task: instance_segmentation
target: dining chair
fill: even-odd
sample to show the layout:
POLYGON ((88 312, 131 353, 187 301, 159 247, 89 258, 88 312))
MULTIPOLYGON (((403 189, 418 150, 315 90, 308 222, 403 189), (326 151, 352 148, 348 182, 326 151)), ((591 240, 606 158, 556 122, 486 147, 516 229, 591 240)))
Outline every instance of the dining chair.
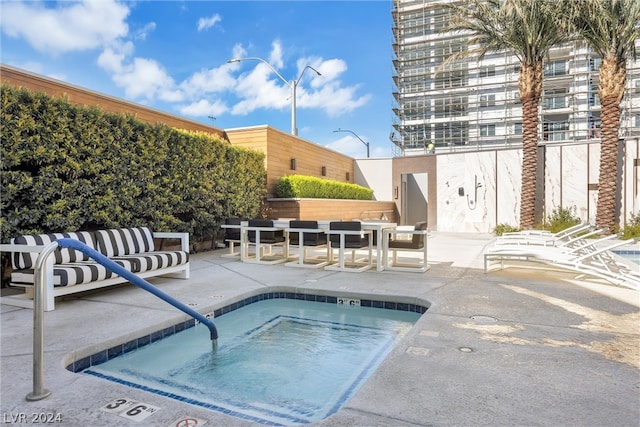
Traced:
POLYGON ((333 249, 339 249, 338 261, 326 266, 325 269, 329 270, 363 272, 373 267, 373 255, 372 234, 371 230, 362 230, 362 224, 358 221, 336 221, 330 223, 328 232, 330 240, 330 259, 333 259, 333 249), (356 259, 356 253, 358 249, 368 249, 368 254, 366 258, 356 259), (351 251, 351 260, 347 262, 345 252, 347 249, 351 251))
POLYGON ((247 245, 245 254, 244 261, 271 264, 285 262, 288 258, 284 228, 275 227, 273 220, 256 219, 248 220, 248 224, 245 228, 247 245), (248 248, 251 244, 255 247, 255 253, 252 258, 248 252, 248 248), (273 247, 281 247, 281 253, 274 253, 273 247))
POLYGON ((384 269, 401 271, 424 272, 428 270, 427 255, 427 221, 416 223, 413 230, 399 229, 388 229, 384 230, 383 244, 384 246, 384 269), (418 258, 406 256, 402 257, 402 261, 398 261, 398 252, 404 253, 411 252, 418 254, 418 258), (401 238, 398 237, 402 235, 409 235, 411 239, 401 238))
POLYGON ((303 220, 292 220, 287 231, 289 235, 289 246, 298 246, 299 251, 298 260, 287 262, 285 266, 315 268, 320 268, 328 265, 328 245, 327 236, 324 230, 320 229, 317 221, 303 220), (327 250, 324 255, 308 256, 308 250, 326 248, 327 250))

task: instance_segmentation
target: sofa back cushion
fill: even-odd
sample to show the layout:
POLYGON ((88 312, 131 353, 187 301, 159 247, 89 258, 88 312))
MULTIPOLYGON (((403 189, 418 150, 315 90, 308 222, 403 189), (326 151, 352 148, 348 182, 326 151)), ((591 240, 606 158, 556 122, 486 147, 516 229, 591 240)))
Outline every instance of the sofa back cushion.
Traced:
MULTIPOLYGON (((58 233, 25 236, 21 236, 11 239, 11 244, 16 244, 34 246, 45 246, 52 242, 61 238, 69 238, 81 241, 92 249, 96 249, 96 243, 93 233, 85 231, 80 232, 58 233)), ((90 259, 81 252, 72 249, 64 248, 59 248, 54 251, 55 263, 58 264, 82 261, 90 259)), ((30 269, 34 267, 39 253, 33 253, 17 252, 12 254, 12 266, 14 270, 30 269)))
POLYGON ((130 228, 102 230, 95 231, 98 249, 105 256, 110 257, 149 252, 154 251, 153 233, 148 227, 142 227, 138 228, 130 228))

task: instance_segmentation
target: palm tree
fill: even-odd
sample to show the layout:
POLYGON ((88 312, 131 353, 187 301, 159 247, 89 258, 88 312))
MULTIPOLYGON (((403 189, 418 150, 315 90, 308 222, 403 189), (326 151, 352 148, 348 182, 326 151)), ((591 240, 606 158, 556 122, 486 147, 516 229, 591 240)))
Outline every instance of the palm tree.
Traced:
POLYGON ((617 200, 619 194, 618 181, 618 146, 620 122, 620 103, 625 93, 626 73, 626 61, 629 56, 636 57, 635 42, 640 35, 640 0, 574 0, 572 4, 576 31, 602 59, 599 71, 599 85, 598 92, 601 104, 601 139, 598 194, 596 216, 596 226, 613 231, 617 229, 619 216, 617 200))
POLYGON ((460 58, 475 55, 481 60, 487 53, 507 51, 513 53, 520 60, 519 83, 519 95, 522 106, 523 122, 523 147, 520 222, 520 226, 525 229, 532 228, 535 224, 538 130, 539 119, 538 108, 542 93, 543 67, 543 60, 548 54, 551 48, 569 39, 566 22, 556 0, 470 0, 463 5, 454 5, 448 6, 453 9, 452 22, 442 31, 463 31, 469 34, 469 49, 451 56, 443 65, 460 58))

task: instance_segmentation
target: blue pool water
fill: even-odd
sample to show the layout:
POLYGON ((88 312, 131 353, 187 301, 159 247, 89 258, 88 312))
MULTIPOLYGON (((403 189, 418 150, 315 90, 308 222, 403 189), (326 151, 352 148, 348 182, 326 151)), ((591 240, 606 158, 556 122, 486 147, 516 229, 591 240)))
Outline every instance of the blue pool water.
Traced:
POLYGON ((640 251, 636 250, 620 250, 618 251, 614 251, 615 253, 624 258, 628 259, 637 264, 640 264, 640 251))
POLYGON ((269 299, 250 304, 216 318, 215 322, 220 334, 217 350, 213 351, 207 328, 198 325, 85 369, 84 373, 97 376, 260 423, 279 425, 305 424, 325 418, 338 410, 358 389, 382 361, 398 340, 408 332, 421 314, 417 312, 351 306, 285 299, 269 299))

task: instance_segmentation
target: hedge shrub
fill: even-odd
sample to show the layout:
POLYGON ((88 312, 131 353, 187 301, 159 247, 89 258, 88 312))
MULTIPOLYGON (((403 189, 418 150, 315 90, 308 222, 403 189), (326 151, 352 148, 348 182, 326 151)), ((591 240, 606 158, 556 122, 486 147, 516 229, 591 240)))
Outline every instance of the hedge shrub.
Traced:
POLYGON ((277 196, 283 198, 318 198, 371 200, 373 195, 373 190, 359 185, 314 177, 301 175, 288 175, 280 178, 277 187, 277 196))
POLYGON ((0 231, 3 240, 21 234, 70 231, 139 226, 148 226, 157 231, 189 231, 194 239, 212 235, 227 216, 251 217, 258 214, 265 192, 264 154, 233 146, 215 136, 177 130, 161 124, 152 125, 139 121, 132 115, 107 113, 97 108, 74 105, 63 99, 2 85, 0 132, 2 140, 0 164, 0 231))

